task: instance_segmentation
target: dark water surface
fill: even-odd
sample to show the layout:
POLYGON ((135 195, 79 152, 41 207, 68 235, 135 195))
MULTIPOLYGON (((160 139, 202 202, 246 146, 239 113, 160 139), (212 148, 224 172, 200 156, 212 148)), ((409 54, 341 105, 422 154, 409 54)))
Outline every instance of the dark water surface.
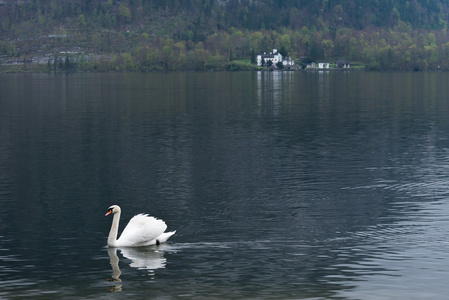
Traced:
POLYGON ((325 73, 252 73, 93 74, 56 75, 40 74, 1 74, 0 82, 0 299, 52 299, 57 298, 122 299, 444 299, 449 292, 449 73, 325 73), (111 204, 119 204, 123 210, 120 231, 133 215, 144 212, 165 220, 169 229, 178 231, 165 245, 140 249, 107 249, 106 239, 112 220, 103 215, 111 204), (114 276, 122 281, 107 281, 114 276))

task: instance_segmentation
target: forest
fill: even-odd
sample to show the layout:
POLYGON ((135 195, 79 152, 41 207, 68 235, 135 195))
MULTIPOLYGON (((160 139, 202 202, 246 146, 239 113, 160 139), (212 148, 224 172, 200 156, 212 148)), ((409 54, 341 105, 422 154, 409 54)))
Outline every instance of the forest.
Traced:
POLYGON ((254 69, 255 53, 268 52, 275 48, 301 65, 314 61, 333 61, 343 58, 362 64, 369 70, 449 70, 449 37, 447 31, 449 19, 449 0, 323 0, 317 1, 293 0, 121 0, 0 0, 0 62, 4 65, 10 62, 21 65, 38 64, 46 71, 154 71, 193 70, 240 70, 254 69))

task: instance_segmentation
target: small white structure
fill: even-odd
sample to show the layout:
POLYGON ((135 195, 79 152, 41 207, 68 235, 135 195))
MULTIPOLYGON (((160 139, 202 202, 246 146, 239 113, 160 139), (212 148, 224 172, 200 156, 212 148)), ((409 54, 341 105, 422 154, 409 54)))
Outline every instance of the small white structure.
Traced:
POLYGON ((318 69, 329 69, 329 63, 327 62, 319 62, 318 65, 318 69))
POLYGON ((275 65, 280 62, 283 62, 283 59, 281 54, 277 52, 277 49, 273 49, 273 52, 268 54, 264 53, 262 55, 262 53, 257 55, 257 65, 261 67, 263 62, 263 65, 267 65, 268 61, 271 61, 273 65, 275 65))
POLYGON ((295 61, 290 58, 290 57, 286 57, 282 62, 283 66, 285 67, 289 67, 294 65, 295 63, 293 62, 295 61))
POLYGON ((312 63, 308 63, 306 66, 307 69, 311 69, 311 68, 315 69, 316 67, 316 63, 315 62, 310 62, 312 63))

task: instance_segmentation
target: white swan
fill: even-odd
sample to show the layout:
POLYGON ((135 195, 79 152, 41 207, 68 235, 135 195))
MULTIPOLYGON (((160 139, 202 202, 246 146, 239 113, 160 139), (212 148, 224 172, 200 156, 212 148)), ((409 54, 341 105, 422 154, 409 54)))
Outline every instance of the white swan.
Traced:
POLYGON ((121 213, 121 208, 117 205, 111 205, 105 215, 113 214, 113 219, 107 242, 109 247, 139 247, 153 245, 158 245, 168 240, 176 231, 168 232, 164 232, 167 227, 164 221, 151 217, 146 214, 138 214, 132 218, 124 229, 119 239, 117 239, 119 222, 121 213))

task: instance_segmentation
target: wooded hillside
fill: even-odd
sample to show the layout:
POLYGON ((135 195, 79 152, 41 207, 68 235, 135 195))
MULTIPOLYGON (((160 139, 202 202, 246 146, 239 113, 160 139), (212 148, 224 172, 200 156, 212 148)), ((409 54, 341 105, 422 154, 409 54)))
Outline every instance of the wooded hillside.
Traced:
POLYGON ((256 53, 277 48, 297 61, 332 60, 345 58, 365 64, 371 69, 427 70, 432 69, 449 70, 449 38, 447 31, 449 16, 449 0, 325 0, 317 1, 295 0, 123 0, 0 0, 0 55, 3 60, 30 61, 47 61, 48 69, 149 70, 196 70, 241 68, 229 62, 236 58, 251 58, 256 53))

